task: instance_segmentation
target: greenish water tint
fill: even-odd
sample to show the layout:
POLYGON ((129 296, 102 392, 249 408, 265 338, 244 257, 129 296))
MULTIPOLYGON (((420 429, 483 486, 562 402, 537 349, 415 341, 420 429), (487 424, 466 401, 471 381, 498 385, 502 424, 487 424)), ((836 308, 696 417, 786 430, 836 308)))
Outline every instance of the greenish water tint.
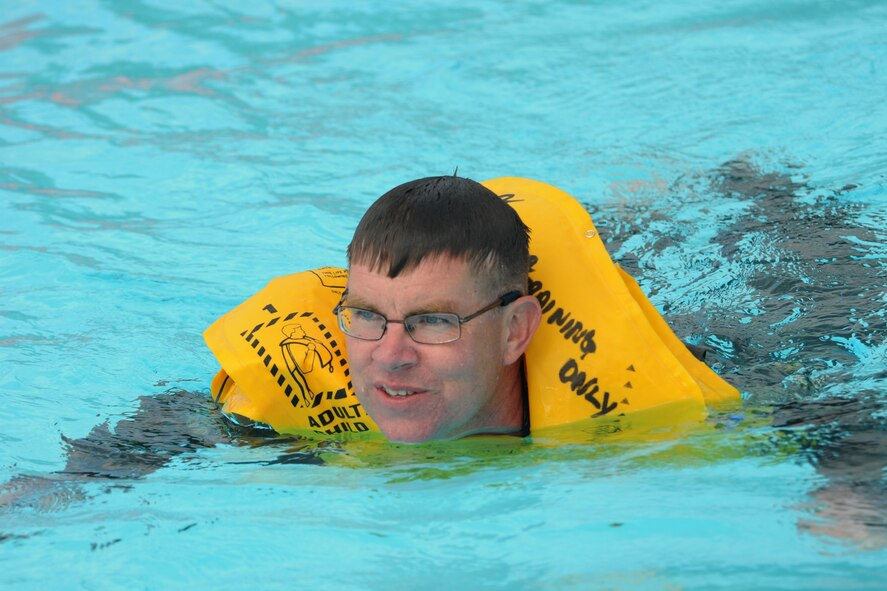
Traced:
POLYGON ((37 2, 8 6, 0 20, 0 419, 0 500, 0 581, 7 588, 266 588, 667 589, 884 589, 887 554, 887 411, 887 188, 885 72, 887 5, 873 1, 833 3, 731 1, 708 6, 679 3, 480 2, 471 4, 326 2, 318 6, 285 3, 37 2), (470 177, 527 176, 570 191, 588 208, 612 255, 637 279, 683 340, 708 347, 710 363, 744 392, 743 407, 715 411, 705 423, 675 424, 664 416, 578 425, 525 440, 492 438, 404 447, 375 440, 310 442, 231 430, 214 413, 206 392, 216 365, 199 336, 205 326, 279 274, 344 261, 344 248, 363 210, 383 191, 410 178, 453 172, 470 177))

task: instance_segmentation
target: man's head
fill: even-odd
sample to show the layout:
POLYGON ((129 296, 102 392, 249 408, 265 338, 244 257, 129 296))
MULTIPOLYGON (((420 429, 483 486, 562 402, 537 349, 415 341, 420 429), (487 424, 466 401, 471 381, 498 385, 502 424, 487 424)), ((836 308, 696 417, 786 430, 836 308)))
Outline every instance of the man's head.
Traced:
POLYGON ((412 442, 454 438, 474 433, 515 432, 521 427, 522 411, 520 360, 542 316, 537 300, 526 294, 529 261, 528 230, 514 210, 497 195, 474 181, 456 177, 434 177, 413 181, 392 189, 371 206, 359 224, 349 249, 349 282, 343 305, 352 308, 346 315, 365 326, 375 323, 380 330, 373 334, 349 326, 346 337, 352 381, 363 406, 389 439, 412 442), (500 300, 515 289, 520 295, 500 300))

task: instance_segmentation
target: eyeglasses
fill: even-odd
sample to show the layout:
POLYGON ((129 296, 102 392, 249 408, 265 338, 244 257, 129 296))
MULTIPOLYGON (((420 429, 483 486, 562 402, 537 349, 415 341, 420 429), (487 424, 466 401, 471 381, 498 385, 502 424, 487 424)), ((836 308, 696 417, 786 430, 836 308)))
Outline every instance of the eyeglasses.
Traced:
POLYGON ((427 313, 411 315, 401 320, 391 320, 380 314, 372 311, 354 307, 338 305, 332 312, 338 316, 339 327, 347 335, 364 340, 380 340, 384 335, 389 323, 403 324, 407 332, 415 342, 423 344, 444 344, 458 340, 461 336, 461 325, 491 310, 508 305, 521 297, 521 292, 514 290, 503 295, 490 304, 467 316, 461 317, 452 313, 427 313))

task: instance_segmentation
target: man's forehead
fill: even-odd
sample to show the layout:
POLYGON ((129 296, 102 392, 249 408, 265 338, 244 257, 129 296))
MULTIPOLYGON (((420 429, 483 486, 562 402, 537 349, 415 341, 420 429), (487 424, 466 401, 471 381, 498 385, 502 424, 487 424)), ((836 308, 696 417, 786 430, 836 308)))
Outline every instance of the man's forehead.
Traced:
POLYGON ((384 270, 372 269, 367 265, 356 263, 352 264, 349 273, 347 292, 350 301, 358 299, 365 303, 374 303, 380 300, 390 300, 407 301, 418 300, 443 304, 452 304, 483 293, 483 282, 464 260, 447 256, 439 256, 423 259, 416 267, 403 271, 392 279, 384 270))

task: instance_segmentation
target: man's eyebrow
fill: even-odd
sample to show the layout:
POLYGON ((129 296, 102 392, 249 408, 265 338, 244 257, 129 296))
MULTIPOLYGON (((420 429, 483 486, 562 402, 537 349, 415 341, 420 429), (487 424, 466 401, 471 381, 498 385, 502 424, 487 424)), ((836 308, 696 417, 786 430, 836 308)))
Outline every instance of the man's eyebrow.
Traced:
POLYGON ((439 302, 435 302, 424 305, 410 312, 409 315, 446 313, 455 313, 456 303, 451 301, 441 301, 439 302))
MULTIPOLYGON (((446 300, 444 301, 434 302, 420 306, 409 311, 405 316, 411 316, 420 314, 453 313, 457 306, 454 301, 446 300)), ((345 293, 344 305, 380 313, 379 307, 360 297, 345 293)))
POLYGON ((343 302, 346 306, 359 308, 372 311, 376 311, 375 307, 367 301, 357 296, 353 296, 353 295, 346 292, 343 298, 343 302))

